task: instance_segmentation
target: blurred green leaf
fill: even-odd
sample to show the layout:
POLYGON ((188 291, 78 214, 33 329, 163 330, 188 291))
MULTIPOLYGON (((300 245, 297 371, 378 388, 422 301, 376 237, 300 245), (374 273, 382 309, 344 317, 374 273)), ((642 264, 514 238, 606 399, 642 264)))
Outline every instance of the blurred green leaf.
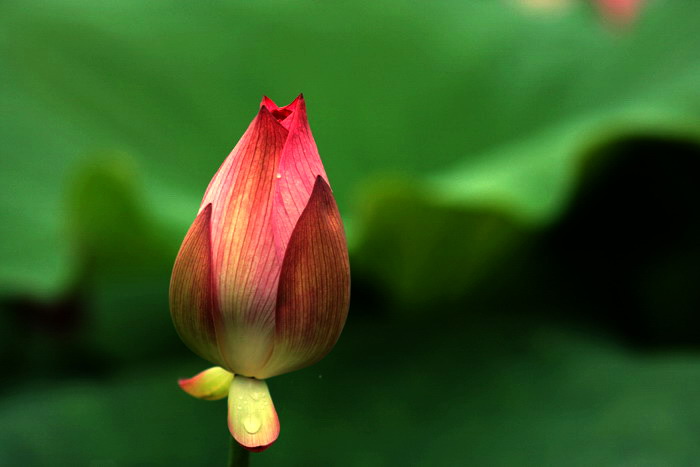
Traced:
POLYGON ((308 98, 312 126, 344 215, 356 218, 359 188, 366 177, 389 172, 427 183, 429 198, 477 210, 494 209, 527 221, 547 221, 564 209, 577 180, 580 158, 591 145, 639 130, 698 138, 700 104, 695 85, 700 77, 700 36, 696 35, 700 6, 695 2, 651 2, 635 29, 625 35, 611 33, 580 10, 563 17, 539 18, 498 2, 450 1, 431 5, 393 1, 345 3, 263 1, 254 3, 152 4, 134 1, 99 3, 80 1, 51 3, 14 0, 0 5, 0 61, 3 85, 0 94, 4 107, 0 130, 6 156, 2 158, 0 212, 2 216, 0 280, 4 291, 56 292, 70 279, 70 255, 63 225, 62 193, 79 157, 97 150, 123 150, 135 156, 147 190, 143 195, 149 214, 182 234, 195 213, 198 199, 214 171, 245 129, 263 92, 283 102, 302 90, 308 98))
POLYGON ((82 330, 86 343, 101 355, 122 361, 148 357, 179 344, 167 311, 169 279, 173 259, 179 246, 179 235, 159 223, 162 219, 157 216, 149 216, 138 172, 130 158, 123 155, 113 154, 92 157, 84 160, 69 188, 67 224, 79 264, 82 268, 80 280, 86 290, 84 299, 90 312, 84 319, 82 330))
POLYGON ((121 155, 97 155, 83 161, 69 187, 68 205, 66 220, 70 238, 80 263, 92 273, 96 270, 105 275, 122 277, 126 275, 133 277, 147 272, 151 269, 160 267, 162 263, 169 262, 173 253, 177 248, 177 239, 162 236, 163 227, 157 224, 159 217, 150 216, 137 169, 130 162, 128 157, 121 155))
POLYGON ((533 232, 505 213, 487 208, 466 210, 431 202, 429 194, 414 184, 383 179, 372 188, 367 188, 359 215, 364 227, 358 232, 362 240, 353 257, 353 274, 372 282, 372 286, 398 304, 392 309, 403 314, 410 310, 424 315, 426 307, 433 308, 439 303, 452 303, 473 293, 475 288, 486 281, 494 279, 493 275, 500 272, 505 265, 512 266, 521 250, 531 243, 533 232))

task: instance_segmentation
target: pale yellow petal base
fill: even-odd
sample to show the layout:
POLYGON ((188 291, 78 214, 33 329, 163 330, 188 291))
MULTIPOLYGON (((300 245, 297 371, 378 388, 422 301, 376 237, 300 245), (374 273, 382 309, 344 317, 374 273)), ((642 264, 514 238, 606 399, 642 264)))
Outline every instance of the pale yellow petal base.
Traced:
POLYGON ((277 439, 280 429, 279 420, 270 395, 268 387, 265 381, 236 375, 230 385, 228 403, 228 424, 230 432, 239 444, 251 451, 261 451, 267 448, 277 439))
POLYGON ((183 390, 192 396, 200 399, 209 400, 217 400, 222 399, 228 395, 230 385, 234 375, 221 367, 213 367, 201 372, 192 378, 179 380, 178 383, 183 390))

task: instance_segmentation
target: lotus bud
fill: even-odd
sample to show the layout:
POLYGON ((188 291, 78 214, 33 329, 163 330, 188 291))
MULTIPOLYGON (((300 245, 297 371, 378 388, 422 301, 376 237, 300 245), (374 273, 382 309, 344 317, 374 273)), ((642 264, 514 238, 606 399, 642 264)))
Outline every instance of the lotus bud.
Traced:
POLYGON ((274 442, 279 432, 279 422, 265 379, 302 368, 317 362, 331 350, 340 335, 348 313, 350 277, 347 247, 342 221, 308 124, 305 103, 301 95, 289 105, 281 108, 265 96, 256 116, 243 136, 215 174, 204 195, 198 214, 185 237, 174 264, 170 288, 170 310, 177 333, 190 349, 216 366, 180 383, 183 390, 196 397, 210 400, 228 397, 228 426, 234 438, 248 450, 262 450, 274 442))

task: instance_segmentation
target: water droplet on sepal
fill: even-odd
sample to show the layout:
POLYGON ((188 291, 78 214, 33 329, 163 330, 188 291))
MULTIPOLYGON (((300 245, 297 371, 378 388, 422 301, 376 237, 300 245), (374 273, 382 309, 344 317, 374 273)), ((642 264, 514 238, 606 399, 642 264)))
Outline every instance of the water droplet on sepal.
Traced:
POLYGON ((259 417, 255 415, 251 415, 243 419, 243 424, 244 428, 248 433, 253 434, 257 433, 260 430, 262 423, 259 417))

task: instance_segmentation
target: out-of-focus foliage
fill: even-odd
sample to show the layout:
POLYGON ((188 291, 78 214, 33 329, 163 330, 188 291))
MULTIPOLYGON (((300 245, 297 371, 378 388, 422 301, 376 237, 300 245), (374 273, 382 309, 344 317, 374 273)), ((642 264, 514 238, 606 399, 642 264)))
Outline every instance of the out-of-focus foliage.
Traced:
POLYGON ((3 131, 3 208, 5 212, 2 273, 3 286, 30 291, 56 290, 65 278, 67 253, 60 222, 65 208, 61 194, 79 160, 98 150, 124 150, 136 158, 148 189, 142 202, 150 214, 181 228, 188 223, 203 187, 244 128, 263 92, 285 102, 300 90, 307 93, 313 127, 342 209, 352 218, 358 183, 377 173, 396 173, 430 179, 437 187, 436 194, 453 201, 495 205, 516 215, 545 219, 562 209, 575 184, 580 158, 592 143, 640 131, 683 134, 697 134, 700 37, 696 33, 699 6, 692 2, 655 2, 628 36, 613 35, 583 13, 556 19, 534 17, 499 2, 445 2, 431 6, 388 1, 317 5, 313 2, 209 3, 199 6, 131 1, 103 3, 83 2, 30 2, 6 2, 2 7, 3 131))
POLYGON ((700 383, 698 345, 700 296, 693 281, 700 275, 700 191, 695 180, 700 166, 700 2, 648 0, 637 22, 622 30, 606 27, 583 5, 550 16, 528 12, 511 1, 332 1, 184 2, 7 0, 0 5, 0 302, 0 360, 11 383, 4 385, 0 407, 0 465, 66 465, 113 462, 119 465, 217 464, 226 455, 225 407, 187 399, 173 382, 202 369, 175 336, 166 308, 171 263, 211 176, 243 132, 264 93, 283 104, 304 91, 314 134, 350 234, 354 296, 349 324, 336 350, 316 367, 269 382, 283 424, 280 442, 253 462, 262 465, 691 465, 700 453, 694 436, 700 415, 694 389, 700 383))

